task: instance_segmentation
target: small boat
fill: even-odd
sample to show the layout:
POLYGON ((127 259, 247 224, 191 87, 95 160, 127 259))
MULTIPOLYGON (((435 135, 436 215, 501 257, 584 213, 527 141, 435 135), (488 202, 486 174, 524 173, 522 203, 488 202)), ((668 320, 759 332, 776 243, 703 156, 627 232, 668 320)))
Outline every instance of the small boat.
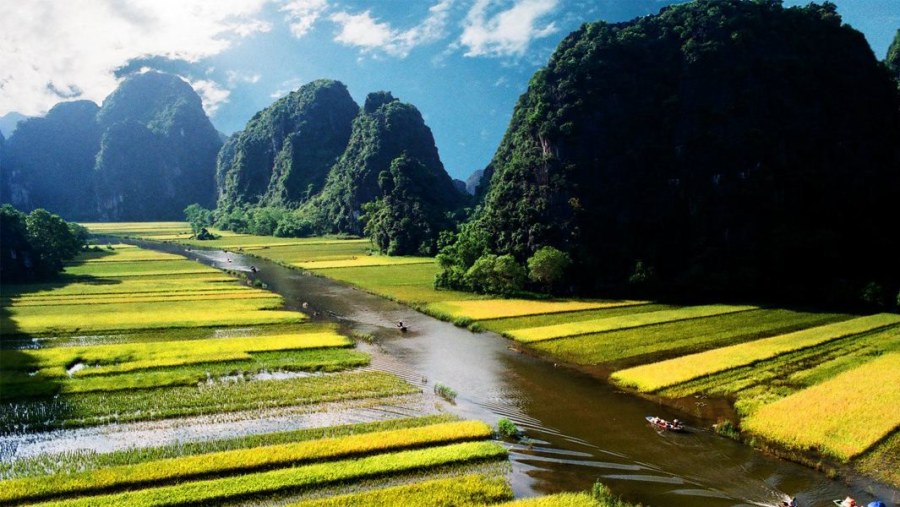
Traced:
MULTIPOLYGON (((863 507, 863 504, 856 502, 853 498, 849 496, 842 500, 838 499, 833 500, 833 503, 838 507, 863 507)), ((886 507, 885 503, 879 500, 876 500, 868 503, 866 507, 886 507)))
POLYGON ((661 430, 680 432, 686 431, 682 422, 677 419, 675 419, 671 422, 661 418, 653 416, 646 416, 646 420, 655 428, 661 430))

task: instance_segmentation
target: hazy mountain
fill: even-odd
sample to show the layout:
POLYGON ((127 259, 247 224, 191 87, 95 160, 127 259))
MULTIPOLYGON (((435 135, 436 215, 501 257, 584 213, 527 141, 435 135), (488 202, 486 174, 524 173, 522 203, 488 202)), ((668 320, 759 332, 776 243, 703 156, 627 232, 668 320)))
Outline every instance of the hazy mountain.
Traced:
POLYGON ((20 209, 27 210, 42 207, 71 220, 84 220, 96 217, 92 179, 95 157, 99 149, 101 130, 95 119, 100 108, 90 100, 58 103, 44 117, 30 118, 21 122, 7 143, 4 159, 2 163, 5 183, 0 188, 0 200, 10 203, 20 209))
POLYGON ((25 119, 7 141, 0 165, 0 199, 26 211, 36 208, 45 208, 70 220, 147 220, 180 219, 184 208, 193 201, 212 207, 215 194, 214 180, 215 158, 221 144, 216 131, 203 111, 200 98, 188 84, 176 76, 152 72, 128 77, 104 102, 102 108, 89 101, 63 102, 52 108, 45 117, 25 119))
POLYGON ((10 112, 0 117, 0 132, 8 139, 15 131, 19 122, 29 118, 17 112, 10 112))
POLYGON ((484 171, 483 169, 473 171, 470 175, 465 182, 465 190, 471 195, 476 195, 478 188, 481 183, 483 179, 484 171))
MULTIPOLYGON (((487 245, 486 252, 511 253, 521 262, 545 244, 562 249, 574 258, 578 275, 570 281, 586 290, 622 288, 680 295, 731 294, 769 299, 854 299, 870 281, 886 294, 896 294, 900 284, 900 236, 894 233, 900 192, 900 113, 896 87, 872 52, 862 34, 843 24, 833 4, 783 8, 779 2, 748 2, 736 0, 698 0, 623 24, 589 23, 563 40, 545 68, 536 73, 515 109, 508 129, 485 176, 491 182, 480 213, 460 240, 466 245, 487 245)), ((457 270, 466 270, 473 259, 454 258, 457 270)))
POLYGON ((221 146, 218 133, 212 125, 202 108, 201 99, 188 83, 176 76, 154 72, 130 76, 104 102, 96 118, 104 131, 96 161, 95 174, 100 219, 111 220, 183 219, 182 211, 189 204, 196 202, 211 207, 215 201, 214 175, 216 156, 221 146))

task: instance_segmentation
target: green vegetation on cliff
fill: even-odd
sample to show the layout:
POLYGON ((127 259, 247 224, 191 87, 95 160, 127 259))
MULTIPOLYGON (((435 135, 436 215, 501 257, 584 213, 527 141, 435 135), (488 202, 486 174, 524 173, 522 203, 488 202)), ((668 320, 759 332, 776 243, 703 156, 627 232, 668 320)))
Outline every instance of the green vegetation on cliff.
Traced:
POLYGON ((306 85, 257 114, 245 130, 231 139, 220 153, 218 170, 219 206, 215 213, 217 226, 226 229, 263 235, 292 236, 339 233, 370 236, 379 250, 392 255, 431 254, 435 252, 440 231, 452 227, 455 214, 465 202, 465 197, 458 191, 441 163, 432 133, 415 107, 397 100, 388 91, 369 94, 363 108, 359 110, 341 83, 322 79, 306 85))
POLYGON ((484 176, 489 184, 480 210, 441 258, 445 285, 468 288, 464 274, 484 255, 511 255, 520 265, 545 245, 570 254, 573 264, 567 286, 590 292, 613 290, 646 296, 781 298, 796 301, 887 303, 900 287, 900 268, 895 258, 900 239, 893 231, 900 186, 900 103, 895 85, 871 51, 862 34, 842 23, 833 3, 785 8, 777 1, 698 0, 623 24, 589 23, 563 40, 545 68, 537 72, 515 109, 509 128, 484 176))
POLYGON ((279 206, 297 206, 322 189, 328 171, 344 150, 350 136, 351 124, 359 109, 343 83, 323 79, 306 84, 255 115, 248 123, 244 130, 232 136, 220 152, 217 167, 217 182, 219 189, 219 207, 227 209, 245 204, 279 206))

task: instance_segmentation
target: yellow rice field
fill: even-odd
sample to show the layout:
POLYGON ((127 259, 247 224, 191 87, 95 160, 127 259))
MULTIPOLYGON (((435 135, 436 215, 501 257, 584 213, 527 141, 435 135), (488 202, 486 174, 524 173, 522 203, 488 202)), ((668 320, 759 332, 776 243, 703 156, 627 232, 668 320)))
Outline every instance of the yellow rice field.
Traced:
POLYGON ((528 343, 558 338, 615 330, 632 328, 681 320, 721 315, 757 309, 753 306, 711 305, 705 305, 653 312, 625 315, 615 317, 521 329, 509 330, 506 334, 519 341, 528 343))
POLYGON ((246 299, 173 301, 169 302, 134 303, 124 302, 117 304, 87 305, 13 306, 8 309, 9 317, 4 319, 4 332, 35 334, 55 334, 134 329, 153 329, 179 327, 224 326, 259 324, 298 323, 307 319, 304 315, 297 312, 271 309, 281 305, 282 299, 277 296, 246 299))
POLYGON ((367 256, 355 256, 349 259, 329 260, 316 260, 293 263, 293 265, 304 269, 324 269, 353 267, 374 266, 400 265, 417 264, 427 264, 434 263, 434 259, 427 257, 394 257, 378 255, 369 255, 367 256))
MULTIPOLYGON (((249 359, 251 353, 333 347, 346 347, 352 345, 352 341, 333 330, 323 330, 319 327, 317 332, 304 332, 302 327, 295 333, 246 337, 167 342, 148 342, 20 350, 18 360, 27 363, 28 368, 38 369, 42 375, 49 377, 61 377, 66 375, 66 368, 79 362, 90 366, 74 374, 78 376, 104 375, 157 367, 167 367, 191 364, 249 359)), ((4 368, 15 367, 0 360, 4 368)))
POLYGON ((452 318, 467 318, 475 320, 482 320, 575 311, 612 308, 644 304, 647 302, 626 300, 616 301, 556 300, 494 299, 480 299, 478 300, 456 300, 442 301, 429 304, 426 308, 429 312, 446 315, 452 318))
POLYGON ((847 460, 861 454, 900 426, 900 367, 900 353, 892 353, 880 357, 814 386, 762 407, 743 422, 744 429, 791 448, 806 450, 817 449, 842 460, 847 460))
POLYGON ((817 345, 833 340, 890 326, 900 324, 900 315, 883 313, 803 330, 778 336, 689 355, 619 371, 610 377, 619 384, 636 388, 641 391, 650 392, 700 377, 771 358, 787 352, 817 345))

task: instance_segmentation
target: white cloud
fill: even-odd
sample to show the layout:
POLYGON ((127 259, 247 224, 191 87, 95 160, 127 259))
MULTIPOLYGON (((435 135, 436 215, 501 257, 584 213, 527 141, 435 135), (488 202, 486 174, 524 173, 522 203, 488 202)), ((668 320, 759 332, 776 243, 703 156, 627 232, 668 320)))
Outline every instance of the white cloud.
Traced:
MULTIPOLYGON (((77 97, 99 102, 118 85, 113 71, 132 59, 156 55, 193 62, 226 50, 239 38, 270 30, 271 25, 259 19, 265 0, 247 0, 240 2, 223 2, 216 0, 34 0, 26 2, 0 2, 0 114, 13 110, 29 115, 41 114, 63 98, 59 91, 82 91, 77 97)), ((209 104, 213 107, 225 99, 208 84, 209 104)))
POLYGON ((285 17, 292 34, 298 38, 302 37, 307 34, 315 23, 328 8, 326 0, 289 0, 281 6, 280 11, 287 13, 285 17))
POLYGON ((344 45, 357 47, 364 52, 380 51, 393 56, 404 58, 416 47, 436 41, 444 37, 451 7, 455 0, 442 0, 429 8, 429 14, 422 23, 407 30, 396 30, 388 22, 380 22, 372 16, 369 10, 354 15, 344 11, 333 14, 330 19, 341 27, 334 40, 344 45))
POLYGON ((518 0, 508 9, 497 11, 496 6, 499 3, 495 0, 476 0, 463 23, 463 32, 458 43, 468 48, 464 56, 523 56, 532 40, 542 38, 555 33, 559 28, 552 22, 539 26, 538 21, 556 9, 559 0, 518 0), (494 12, 489 14, 489 9, 494 12))
MULTIPOLYGON (((232 70, 229 70, 225 72, 228 87, 232 88, 236 85, 241 83, 252 84, 259 82, 262 76, 257 73, 251 74, 247 74, 232 70)), ((206 72, 208 74, 212 73, 212 69, 206 72)))
POLYGON ((231 92, 216 82, 211 80, 198 80, 189 82, 189 83, 200 96, 203 104, 203 108, 207 115, 211 117, 216 113, 221 104, 228 102, 228 98, 231 92))
POLYGON ((300 87, 305 82, 300 78, 293 78, 284 81, 280 83, 277 89, 270 94, 270 98, 277 99, 287 95, 289 93, 300 87))

